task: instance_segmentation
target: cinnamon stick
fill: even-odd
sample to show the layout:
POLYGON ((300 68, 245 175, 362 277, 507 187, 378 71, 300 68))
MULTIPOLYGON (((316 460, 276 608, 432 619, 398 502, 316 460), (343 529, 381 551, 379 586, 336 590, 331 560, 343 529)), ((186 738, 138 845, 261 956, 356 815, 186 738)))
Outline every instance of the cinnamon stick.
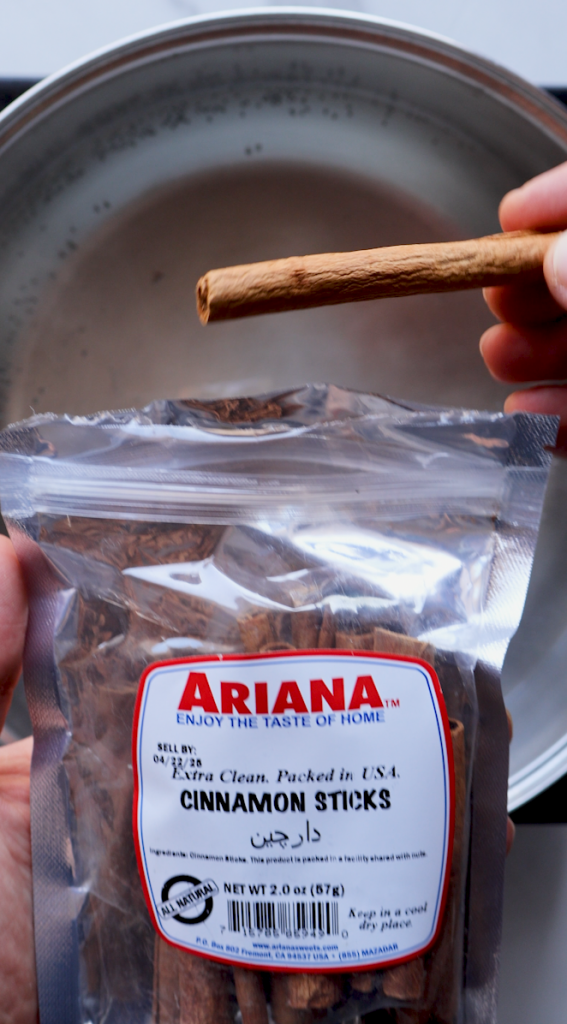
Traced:
MULTIPOLYGON (((432 645, 412 637, 376 626, 371 633, 350 637, 337 633, 337 644, 348 649, 372 649, 377 652, 419 658, 433 664, 435 653, 432 645), (338 642, 339 634, 342 642, 338 642)), ((419 999, 423 993, 425 970, 422 957, 386 970, 382 974, 383 993, 388 997, 406 1001, 419 999)), ((358 972, 352 974, 350 978, 352 988, 360 992, 371 992, 375 988, 377 977, 376 972, 358 972)))
POLYGON ((179 1024, 233 1024, 234 1017, 229 992, 229 972, 203 957, 198 957, 181 951, 179 965, 179 993, 180 1011, 179 1024))
POLYGON ((307 650, 317 648, 319 644, 319 638, 321 623, 321 613, 317 610, 307 610, 294 613, 291 618, 291 628, 292 642, 297 649, 307 650))
POLYGON ((450 720, 451 735, 453 750, 455 778, 455 820, 453 853, 446 907, 442 930, 438 943, 429 956, 426 995, 427 1004, 434 1006, 436 1021, 440 1024, 453 1024, 457 1014, 460 985, 459 965, 461 961, 460 944, 457 940, 460 906, 464 825, 466 808, 466 777, 464 727, 461 722, 450 720))
POLYGON ((298 1009, 291 1006, 289 999, 289 987, 288 980, 290 976, 278 973, 274 973, 271 977, 271 1000, 270 998, 272 1016, 275 1024, 309 1024, 312 1018, 312 1014, 307 1010, 298 1009))
POLYGON ((333 614, 329 607, 325 607, 317 645, 321 649, 330 649, 335 647, 335 626, 333 614))
POLYGON ((329 1009, 341 999, 343 988, 342 979, 336 975, 314 974, 301 973, 295 974, 283 974, 279 973, 272 976, 272 1013, 276 1024, 298 1024, 309 1019, 311 1015, 308 1011, 329 1009))
POLYGON ((423 958, 418 958, 384 971, 382 980, 384 996, 406 1001, 410 1000, 416 1001, 422 998, 426 975, 423 958))
POLYGON ((465 732, 463 722, 450 718, 449 722, 453 752, 455 787, 455 818, 453 848, 452 865, 451 870, 453 875, 460 874, 461 868, 466 800, 466 772, 465 749, 465 732))
POLYGON ((285 976, 287 980, 289 1005, 296 1009, 326 1009, 332 1006, 340 1000, 342 993, 342 979, 337 975, 299 973, 285 976))
POLYGON ((160 936, 156 934, 155 943, 154 969, 153 1013, 152 1020, 153 1024, 179 1024, 180 1014, 179 991, 179 951, 164 941, 160 936))
POLYGON ((433 645, 415 638, 378 627, 375 627, 373 634, 374 650, 378 652, 418 658, 434 665, 435 651, 433 645))
MULTIPOLYGON (((455 830, 448 898, 440 940, 431 954, 382 971, 354 972, 348 976, 351 988, 361 994, 370 994, 381 984, 384 997, 402 1002, 435 1004, 436 1019, 443 1024, 452 1024, 458 996, 457 962, 460 953, 455 942, 458 919, 466 796, 466 774, 464 725, 452 718, 450 724, 455 771, 455 830)), ((360 632, 346 628, 337 628, 336 618, 327 606, 321 618, 316 612, 299 611, 291 614, 291 625, 285 612, 253 611, 238 621, 244 647, 250 652, 289 649, 301 646, 335 647, 344 650, 371 650, 382 653, 418 658, 434 665, 436 649, 428 642, 380 627, 360 632), (284 636, 300 642, 291 644, 284 636)), ((272 1015, 276 1024, 311 1024, 313 1011, 328 1009, 341 999, 343 982, 334 974, 272 974, 271 991, 272 1015)), ((405 1008, 403 1021, 418 1023, 429 1018, 429 1010, 405 1008)), ((245 1019, 237 988, 237 997, 243 1013, 243 1024, 265 1024, 262 1017, 245 1019)), ((263 1013, 261 1001, 257 1013, 263 1013)))
MULTIPOLYGON (((233 1024, 234 1015, 229 991, 229 972, 211 961, 198 957, 172 946, 156 936, 154 967, 153 1024, 223 1024, 233 1024)), ((248 1018, 247 1024, 264 1024, 260 1019, 248 1018)))
POLYGON ((335 640, 336 648, 340 650, 374 650, 374 637, 373 632, 368 632, 359 634, 346 632, 341 630, 337 630, 335 640))
POLYGON ((260 972, 244 968, 234 967, 233 972, 237 1000, 242 1018, 242 1024, 268 1024, 268 1016, 267 1003, 260 972))
POLYGON ((259 652, 261 648, 276 641, 278 639, 273 619, 273 615, 269 612, 260 611, 254 612, 238 620, 239 627, 242 641, 247 652, 259 652))
MULTIPOLYGON (((250 652, 264 652, 299 649, 303 647, 318 647, 321 616, 318 611, 299 610, 291 615, 291 624, 288 614, 268 611, 252 612, 240 619, 238 624, 245 649, 250 652), (292 638, 294 642, 290 643, 286 636, 292 638)), ((333 975, 299 973, 290 975, 277 973, 272 976, 272 1013, 276 1024, 302 1024, 310 1015, 306 1011, 329 1008, 340 999, 342 992, 342 980, 333 975)))
POLYGON ((401 1008, 396 1010, 396 1024, 427 1024, 432 1020, 437 1024, 454 1024, 457 1015, 460 985, 459 965, 461 961, 461 950, 458 942, 462 869, 463 840, 466 803, 466 767, 463 723, 450 719, 451 735, 455 769, 455 827, 453 853, 446 906, 441 934, 437 944, 425 959, 426 966, 424 972, 425 994, 424 1003, 427 1009, 401 1008))
POLYGON ((259 610, 252 611, 238 620, 238 625, 243 645, 247 652, 259 652, 275 644, 288 643, 291 639, 291 631, 288 614, 269 611, 259 610))
POLYGON ((353 990, 362 994, 369 994, 375 990, 382 975, 380 971, 363 971, 350 974, 350 983, 353 990))
POLYGON ((560 233, 543 234, 529 231, 519 231, 486 236, 470 240, 377 248, 350 252, 309 255, 210 270, 198 281, 196 291, 198 315, 202 323, 325 305, 423 293, 446 292, 536 279, 540 275, 546 251, 560 233))
POLYGON ((212 609, 205 602, 122 576, 122 570, 134 566, 202 560, 213 552, 223 528, 193 525, 110 522, 101 542, 99 525, 87 519, 63 517, 52 529, 72 566, 77 555, 94 564, 93 582, 77 591, 72 608, 76 621, 76 640, 60 660, 60 672, 69 676, 68 689, 72 699, 73 734, 77 749, 67 771, 75 805, 82 807, 77 826, 85 832, 81 848, 99 850, 96 866, 90 870, 89 929, 84 955, 93 991, 106 990, 118 1004, 136 1003, 150 984, 153 946, 153 1023, 162 1024, 232 1024, 234 1015, 229 972, 173 947, 158 936, 153 940, 147 932, 147 912, 141 888, 132 886, 136 865, 132 828, 131 724, 140 675, 152 658, 152 646, 162 638, 164 625, 168 634, 182 632, 202 639, 207 635, 212 609), (96 957, 98 980, 90 966, 96 957))

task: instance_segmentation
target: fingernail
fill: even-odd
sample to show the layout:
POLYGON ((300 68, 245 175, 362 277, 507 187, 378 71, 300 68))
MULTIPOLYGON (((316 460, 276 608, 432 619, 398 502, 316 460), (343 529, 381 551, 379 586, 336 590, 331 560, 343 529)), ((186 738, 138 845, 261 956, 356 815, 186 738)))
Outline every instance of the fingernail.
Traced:
POLYGON ((560 236, 553 249, 552 256, 552 285, 554 296, 567 310, 567 231, 560 236))
POLYGON ((482 335, 479 342, 479 346, 481 355, 486 360, 487 352, 496 326, 497 329, 499 325, 494 325, 487 329, 482 335))

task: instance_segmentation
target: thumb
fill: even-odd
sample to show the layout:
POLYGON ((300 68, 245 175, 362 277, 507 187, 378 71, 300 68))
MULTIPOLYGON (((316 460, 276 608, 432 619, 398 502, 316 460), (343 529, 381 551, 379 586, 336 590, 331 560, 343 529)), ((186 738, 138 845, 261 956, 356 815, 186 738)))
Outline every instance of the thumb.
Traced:
POLYGON ((567 231, 564 231, 556 242, 552 244, 546 255, 544 263, 544 273, 549 290, 557 303, 567 311, 567 231))
POLYGON ((14 548, 8 538, 0 535, 0 731, 4 724, 14 688, 20 673, 27 620, 27 598, 21 570, 14 548))

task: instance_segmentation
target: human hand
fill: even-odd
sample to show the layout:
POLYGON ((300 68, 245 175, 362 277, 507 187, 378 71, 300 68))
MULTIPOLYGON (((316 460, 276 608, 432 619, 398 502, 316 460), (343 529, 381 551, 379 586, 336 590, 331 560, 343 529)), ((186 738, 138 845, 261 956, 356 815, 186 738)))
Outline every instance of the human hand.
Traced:
MULTIPOLYGON (((0 934, 2 938, 2 953, 0 957, 0 1024, 36 1024, 38 1017, 32 910, 29 786, 32 740, 28 739, 0 747, 0 934)), ((27 618, 27 600, 20 568, 12 545, 6 537, 0 535, 0 731, 3 726, 20 670, 27 618)))
MULTIPOLYGON (((484 295, 490 309, 503 322, 488 329, 481 338, 481 352, 489 370, 496 379, 509 383, 546 382, 511 394, 504 405, 507 412, 518 410, 559 415, 562 421, 557 445, 567 449, 567 385, 548 383, 567 380, 567 231, 550 248, 544 261, 544 276, 540 282, 484 289, 484 295)), ((567 229, 567 162, 538 176, 505 196, 500 206, 499 215, 504 231, 526 229, 557 230, 567 229)))

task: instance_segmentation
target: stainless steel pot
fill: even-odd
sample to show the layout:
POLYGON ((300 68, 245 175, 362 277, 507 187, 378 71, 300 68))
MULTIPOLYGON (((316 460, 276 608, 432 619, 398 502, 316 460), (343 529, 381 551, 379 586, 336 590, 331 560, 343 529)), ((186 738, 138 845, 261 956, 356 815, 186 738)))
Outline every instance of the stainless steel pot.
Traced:
MULTIPOLYGON (((48 79, 10 107, 0 119, 0 417, 5 422, 28 416, 31 409, 76 412, 139 404, 159 396, 243 394, 319 379, 415 399, 497 408, 506 391, 487 376, 477 352, 478 335, 491 320, 478 294, 419 297, 296 313, 201 328, 194 313, 193 287, 198 276, 212 266, 297 253, 469 236, 497 230, 497 205, 504 192, 567 157, 567 117, 553 100, 507 72, 440 39, 393 23, 343 13, 282 8, 190 20, 120 43, 48 79)), ((560 652, 567 609, 555 558, 542 552, 547 602, 554 613, 530 628, 529 614, 506 676, 507 701, 515 717, 516 737, 512 750, 511 805, 515 807, 567 769, 567 695, 560 659, 540 677, 549 646, 560 652), (536 724, 529 700, 545 686, 536 724)), ((567 559, 567 539, 551 497, 547 535, 567 559)), ((555 494, 567 487, 557 466, 555 494)))

